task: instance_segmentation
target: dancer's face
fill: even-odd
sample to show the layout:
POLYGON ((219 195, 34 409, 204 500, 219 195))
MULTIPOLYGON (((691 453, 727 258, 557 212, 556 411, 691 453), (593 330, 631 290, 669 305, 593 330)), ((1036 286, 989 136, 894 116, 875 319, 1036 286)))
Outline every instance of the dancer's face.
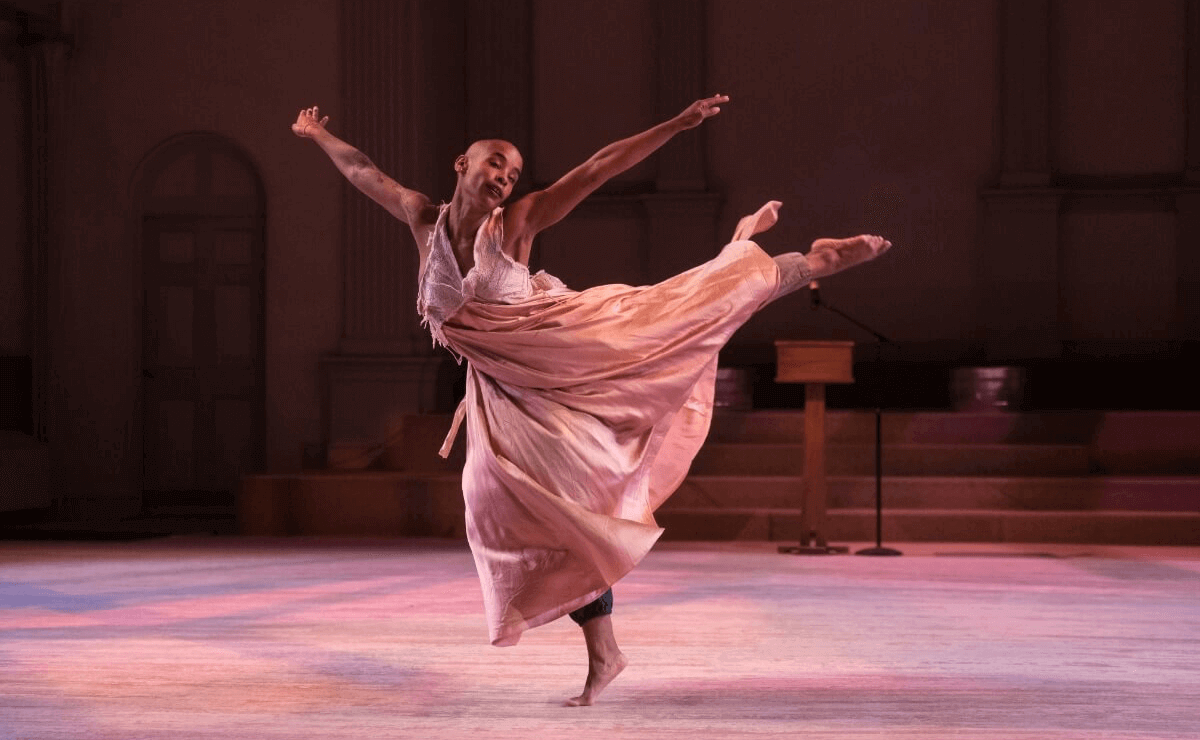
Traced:
POLYGON ((492 207, 499 205, 509 197, 523 167, 523 159, 515 146, 503 140, 482 140, 474 143, 456 161, 455 166, 458 173, 458 188, 464 189, 467 194, 492 207))

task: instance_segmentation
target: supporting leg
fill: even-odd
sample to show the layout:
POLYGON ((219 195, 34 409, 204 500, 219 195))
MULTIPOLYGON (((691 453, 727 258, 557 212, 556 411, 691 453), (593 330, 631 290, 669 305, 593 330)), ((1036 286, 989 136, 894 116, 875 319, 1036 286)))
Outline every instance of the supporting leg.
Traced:
POLYGON ((627 660, 617 645, 613 632, 611 615, 612 597, 610 591, 596 601, 571 614, 572 619, 580 623, 585 639, 588 654, 589 670, 583 692, 565 702, 566 706, 591 706, 600 693, 627 666, 627 660))

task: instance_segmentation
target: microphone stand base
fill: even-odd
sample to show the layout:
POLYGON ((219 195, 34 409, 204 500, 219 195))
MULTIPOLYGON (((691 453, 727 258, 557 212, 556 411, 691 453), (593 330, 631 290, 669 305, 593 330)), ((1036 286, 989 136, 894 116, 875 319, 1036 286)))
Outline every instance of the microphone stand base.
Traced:
POLYGON ((903 555, 901 551, 880 546, 878 546, 860 550, 855 553, 856 555, 877 556, 898 556, 903 555))
POLYGON ((778 552, 782 554, 812 555, 847 554, 850 549, 846 546, 824 545, 793 545, 791 546, 778 546, 778 552))

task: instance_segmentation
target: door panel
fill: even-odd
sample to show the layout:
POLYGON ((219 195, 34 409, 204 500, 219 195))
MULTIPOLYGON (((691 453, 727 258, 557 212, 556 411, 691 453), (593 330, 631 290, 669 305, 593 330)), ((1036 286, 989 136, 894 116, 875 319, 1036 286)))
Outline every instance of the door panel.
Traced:
POLYGON ((153 489, 168 490, 193 489, 195 480, 195 462, 194 435, 196 416, 195 403, 177 399, 162 399, 154 405, 154 431, 153 438, 156 448, 152 457, 155 464, 147 470, 147 485, 153 489))
POLYGON ((257 197, 230 200, 230 196, 257 193, 257 176, 228 154, 200 149, 182 154, 162 168, 157 195, 151 198, 143 220, 144 350, 144 487, 147 498, 162 503, 221 504, 230 502, 241 476, 261 469, 264 445, 263 340, 263 218, 257 197), (245 203, 244 214, 231 213, 230 203, 245 203))

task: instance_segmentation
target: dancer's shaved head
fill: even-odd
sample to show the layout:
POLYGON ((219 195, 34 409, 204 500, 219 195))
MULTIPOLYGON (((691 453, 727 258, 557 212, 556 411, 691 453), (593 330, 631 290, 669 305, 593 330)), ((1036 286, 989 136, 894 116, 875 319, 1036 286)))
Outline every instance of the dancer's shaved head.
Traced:
POLYGON ((500 139, 482 139, 471 144, 464 155, 459 158, 460 167, 473 162, 483 161, 490 157, 495 156, 502 159, 504 164, 510 167, 515 167, 518 172, 523 169, 523 159, 517 147, 510 142, 500 139))
POLYGON ((500 139, 484 139, 473 142, 468 148, 466 152, 468 156, 483 156, 497 151, 506 155, 515 154, 517 158, 521 157, 520 153, 516 146, 510 142, 500 139))

